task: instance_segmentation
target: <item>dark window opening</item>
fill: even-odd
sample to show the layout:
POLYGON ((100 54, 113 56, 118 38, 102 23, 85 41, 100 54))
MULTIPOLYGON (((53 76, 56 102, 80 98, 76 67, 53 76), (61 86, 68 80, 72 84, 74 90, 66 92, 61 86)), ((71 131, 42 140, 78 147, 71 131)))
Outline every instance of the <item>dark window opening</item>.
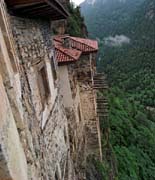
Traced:
POLYGON ((60 180, 61 178, 60 179, 61 175, 59 173, 58 168, 58 166, 55 172, 55 180, 60 180))
POLYGON ((80 106, 78 106, 78 111, 79 121, 81 121, 82 120, 81 115, 80 106))
POLYGON ((67 135, 65 127, 64 129, 64 138, 66 144, 67 142, 67 135))
POLYGON ((57 74, 56 70, 53 56, 52 55, 51 62, 51 67, 54 80, 55 82, 57 79, 57 74))
POLYGON ((57 172, 55 174, 55 180, 59 180, 57 172))
POLYGON ((43 105, 44 103, 47 99, 48 98, 50 93, 48 81, 47 77, 47 73, 44 65, 39 71, 38 74, 38 81, 40 93, 41 98, 42 102, 43 105))

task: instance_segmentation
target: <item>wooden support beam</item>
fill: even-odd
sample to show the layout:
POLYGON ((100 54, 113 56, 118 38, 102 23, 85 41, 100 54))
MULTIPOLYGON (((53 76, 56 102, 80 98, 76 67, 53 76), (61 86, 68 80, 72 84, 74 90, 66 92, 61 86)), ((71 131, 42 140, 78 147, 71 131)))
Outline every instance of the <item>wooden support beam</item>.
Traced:
POLYGON ((43 0, 6 0, 6 3, 10 6, 22 5, 26 4, 24 5, 29 4, 34 4, 38 3, 42 1, 45 1, 43 0))
POLYGON ((42 4, 42 1, 38 2, 32 3, 23 4, 15 5, 10 7, 10 9, 16 10, 29 8, 31 5, 31 7, 42 4))
POLYGON ((47 5, 48 4, 52 7, 58 12, 64 16, 65 17, 67 17, 69 15, 67 11, 65 11, 63 7, 57 0, 53 1, 49 0, 45 0, 46 3, 47 1, 47 5), (57 7, 58 4, 61 8, 61 11, 60 8, 57 7), (56 4, 57 4, 57 5, 56 6, 56 4), (63 11, 64 11, 64 12, 63 13, 63 11))
POLYGON ((34 10, 36 10, 48 7, 48 5, 44 3, 41 3, 41 4, 33 6, 30 7, 32 8, 28 8, 20 9, 20 12, 22 9, 22 13, 28 12, 34 10))
POLYGON ((46 5, 46 7, 41 6, 43 7, 40 9, 33 9, 29 8, 28 11, 24 11, 27 13, 29 13, 27 14, 34 16, 32 15, 37 16, 43 14, 47 14, 48 12, 53 13, 53 10, 51 10, 51 7, 46 5))

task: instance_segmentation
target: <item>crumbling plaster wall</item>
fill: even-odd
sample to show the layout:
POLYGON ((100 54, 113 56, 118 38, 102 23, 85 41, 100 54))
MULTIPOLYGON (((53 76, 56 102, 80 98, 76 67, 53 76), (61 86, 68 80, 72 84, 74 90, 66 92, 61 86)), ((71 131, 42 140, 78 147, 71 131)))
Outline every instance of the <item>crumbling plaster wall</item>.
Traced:
POLYGON ((17 127, 23 130, 24 126, 24 122, 22 118, 22 111, 21 104, 19 100, 16 92, 17 88, 16 80, 18 80, 18 77, 14 75, 14 71, 11 60, 13 60, 14 56, 14 52, 11 46, 11 38, 9 33, 5 10, 4 5, 2 0, 0 6, 0 40, 1 38, 0 45, 0 118, 1 122, 0 131, 0 160, 1 158, 0 165, 0 179, 9 179, 7 180, 16 179, 22 179, 27 180, 27 167, 26 158, 20 142, 19 133, 18 135, 17 127))
POLYGON ((70 150, 71 156, 73 160, 76 171, 76 174, 79 180, 84 178, 85 157, 85 125, 83 117, 81 110, 80 94, 79 90, 79 86, 75 76, 73 75, 75 71, 74 72, 74 68, 71 66, 74 66, 74 64, 70 65, 59 65, 58 72, 59 70, 60 82, 60 92, 62 96, 63 104, 64 104, 67 115, 68 123, 68 127, 70 146, 70 150), (70 68, 71 72, 70 74, 68 69, 70 68))
POLYGON ((67 65, 59 65, 58 71, 59 75, 60 83, 60 92, 62 96, 63 100, 63 103, 66 108, 70 108, 73 107, 73 102, 71 89, 68 75, 68 69, 67 65))
POLYGON ((1 75, 0 76, 0 130, 1 128, 0 135, 0 179, 13 180, 11 179, 20 180, 27 180, 27 167, 25 155, 22 147, 20 141, 15 122, 12 112, 11 108, 5 89, 1 75))

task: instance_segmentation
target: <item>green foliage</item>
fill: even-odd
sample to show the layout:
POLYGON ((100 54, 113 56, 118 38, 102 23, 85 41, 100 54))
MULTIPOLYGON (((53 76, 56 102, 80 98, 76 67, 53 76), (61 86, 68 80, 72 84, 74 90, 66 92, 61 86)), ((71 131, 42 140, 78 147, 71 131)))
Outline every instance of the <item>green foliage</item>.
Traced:
POLYGON ((116 156, 118 167, 118 179, 121 180, 134 180, 132 179, 139 180, 143 179, 146 180, 151 180, 155 179, 155 158, 154 154, 155 150, 155 117, 150 121, 149 116, 144 108, 126 99, 127 95, 123 92, 124 96, 116 96, 117 93, 114 87, 109 95, 110 111, 109 115, 110 117, 110 124, 111 132, 110 141, 114 150, 116 156))
MULTIPOLYGON (((110 47, 103 44, 102 42, 100 45, 100 51, 101 49, 100 56, 102 60, 99 63, 99 67, 107 73, 109 79, 109 83, 113 86, 117 85, 118 87, 131 94, 132 100, 144 105, 154 107, 155 105, 155 60, 154 62, 155 56, 155 38, 154 40, 155 32, 155 10, 154 13, 154 17, 149 14, 153 13, 152 9, 155 9, 155 2, 151 0, 146 1, 134 1, 141 3, 139 6, 135 6, 134 11, 129 11, 128 17, 129 17, 128 21, 123 22, 117 21, 121 24, 122 30, 120 31, 117 26, 113 29, 118 30, 119 34, 125 34, 130 38, 131 42, 127 45, 110 47)), ((122 6, 116 10, 118 11, 123 8, 123 4, 122 6)), ((110 34, 110 30, 109 29, 109 36, 114 34, 110 34)))
POLYGON ((155 56, 155 52, 153 48, 152 49, 136 48, 129 48, 126 50, 121 47, 121 53, 119 48, 119 50, 115 49, 110 49, 112 50, 107 52, 105 48, 106 53, 104 57, 104 61, 100 62, 100 66, 104 67, 104 71, 108 74, 109 79, 109 83, 110 83, 114 86, 116 85, 125 91, 129 93, 132 93, 132 99, 144 105, 149 106, 155 106, 155 60, 154 62, 155 56))
POLYGON ((100 171, 101 173, 101 175, 102 179, 107 180, 108 180, 107 176, 108 178, 108 172, 107 174, 108 170, 108 164, 99 162, 100 161, 95 161, 95 165, 99 173, 100 171))
POLYGON ((80 7, 75 7, 73 3, 70 3, 68 6, 68 8, 70 15, 68 19, 68 23, 66 31, 66 33, 70 34, 72 36, 76 36, 83 37, 86 35, 83 32, 84 29, 86 29, 85 22, 84 24, 84 19, 81 14, 80 9, 80 7))
POLYGON ((86 179, 89 180, 97 179, 98 180, 108 180, 108 175, 107 171, 108 173, 108 168, 106 164, 104 164, 97 160, 92 156, 88 156, 87 159, 86 175, 86 179))

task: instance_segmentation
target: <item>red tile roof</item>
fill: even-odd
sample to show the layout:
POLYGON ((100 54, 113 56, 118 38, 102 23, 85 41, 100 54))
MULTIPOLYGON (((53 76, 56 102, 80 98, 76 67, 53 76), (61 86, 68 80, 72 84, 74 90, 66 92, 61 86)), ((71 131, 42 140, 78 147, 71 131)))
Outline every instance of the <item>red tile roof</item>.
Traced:
POLYGON ((56 58, 58 62, 58 63, 63 62, 68 62, 77 61, 81 55, 82 52, 78 50, 74 49, 72 49, 64 48, 61 44, 61 43, 54 41, 55 48, 55 52, 56 58))
POLYGON ((59 36, 54 36, 54 40, 58 41, 59 42, 63 43, 63 39, 67 37, 70 39, 71 47, 79 50, 83 52, 89 52, 98 51, 98 42, 95 40, 88 39, 76 37, 74 37, 67 35, 57 35, 59 36))
POLYGON ((62 43, 63 42, 63 38, 67 36, 61 35, 57 35, 53 37, 54 40, 62 43))
POLYGON ((84 53, 97 52, 98 48, 98 44, 97 41, 88 39, 81 38, 69 36, 70 35, 60 35, 58 36, 54 36, 54 43, 56 51, 56 58, 58 62, 67 62, 74 61, 78 60, 81 54, 84 53), (69 38, 70 48, 66 48, 63 46, 64 38, 69 38))
POLYGON ((95 40, 86 39, 82 38, 74 37, 70 37, 71 42, 71 46, 74 48, 81 50, 83 52, 90 52, 97 51, 98 49, 98 42, 95 40))

